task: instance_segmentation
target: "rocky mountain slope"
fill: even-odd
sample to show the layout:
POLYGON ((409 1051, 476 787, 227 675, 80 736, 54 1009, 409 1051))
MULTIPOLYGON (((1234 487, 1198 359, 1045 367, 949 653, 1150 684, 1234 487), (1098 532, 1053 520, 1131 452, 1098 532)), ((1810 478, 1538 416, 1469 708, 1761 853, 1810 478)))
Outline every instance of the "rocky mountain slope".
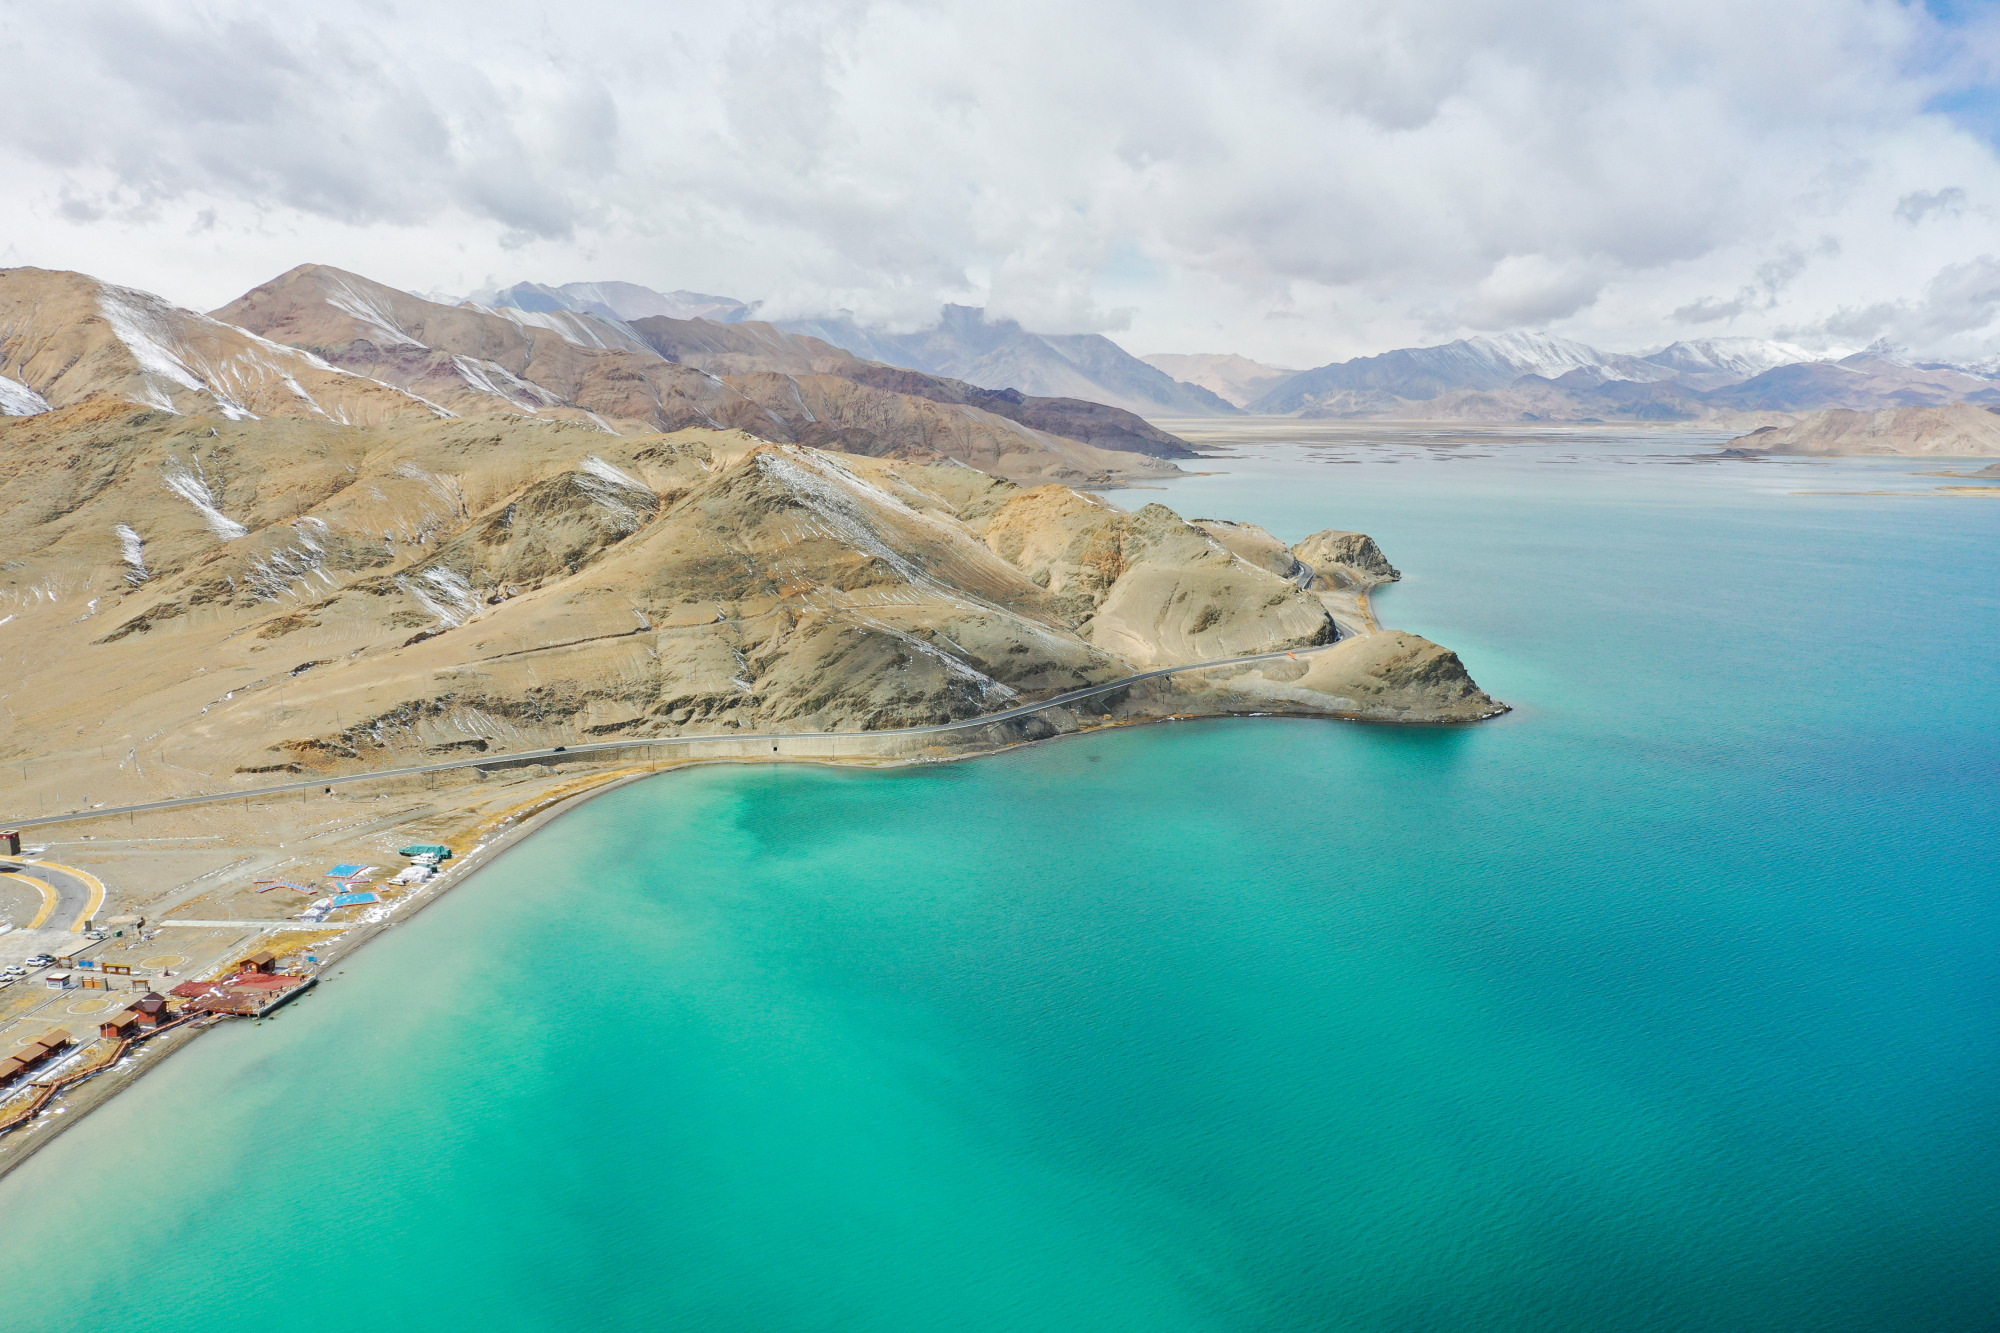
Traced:
POLYGON ((863 327, 844 317, 782 322, 781 327, 817 338, 871 360, 958 379, 986 389, 1015 389, 1027 395, 1091 400, 1145 415, 1180 416, 1230 415, 1238 409, 1207 389, 1184 383, 1133 356, 1102 335, 1045 335, 1030 333, 1013 320, 989 320, 981 309, 947 304, 935 326, 904 335, 863 327))
POLYGON ((1819 412, 1784 427, 1766 427, 1733 441, 1731 447, 1746 452, 1811 455, 1899 455, 1953 457, 2000 456, 2000 414, 1986 407, 1962 403, 1949 405, 1906 407, 1870 413, 1836 409, 1819 412))
MULTIPOLYGON (((730 384, 783 412, 790 400, 790 390, 783 384, 737 376, 835 377, 869 389, 997 415, 1030 429, 1103 448, 1170 460, 1197 457, 1184 441, 1119 408, 1080 399, 1031 397, 1016 390, 992 390, 949 378, 868 361, 817 339, 758 321, 724 325, 709 321, 641 318, 628 327, 667 358, 729 379, 730 384)), ((839 417, 821 414, 816 424, 846 430, 839 417)), ((840 395, 838 387, 816 382, 812 393, 840 395)), ((856 448, 854 440, 846 439, 842 447, 856 448)))
POLYGON ((1774 410, 1796 412, 1841 408, 1870 413, 1910 406, 1940 406, 1959 401, 2000 402, 2000 383, 1952 368, 1930 368, 1908 365, 1871 353, 1860 353, 1839 360, 1802 363, 1778 367, 1739 383, 1703 394, 1703 400, 1720 410, 1774 410))
POLYGON ((399 419, 433 419, 446 414, 435 403, 378 380, 337 367, 319 357, 173 305, 153 295, 70 272, 13 267, 0 273, 0 413, 26 415, 105 394, 170 412, 217 415, 227 418, 302 418, 364 425, 399 419))
MULTIPOLYGON (((978 308, 946 305, 934 327, 907 334, 863 326, 844 316, 782 321, 775 327, 828 344, 868 361, 958 380, 974 387, 1034 397, 1083 400, 1145 415, 1208 415, 1233 413, 1234 405, 1203 387, 1178 381, 1098 335, 1037 335, 1010 320, 988 320, 978 308)), ((651 317, 728 324, 749 322, 755 307, 737 300, 684 291, 663 294, 632 283, 566 283, 558 288, 529 282, 475 295, 475 301, 539 311, 560 309, 629 321, 651 317)))
MULTIPOLYGON (((408 421, 356 428, 300 419, 251 421, 176 415, 101 398, 0 424, 0 700, 7 719, 0 755, 48 759, 93 801, 593 738, 743 731, 872 729, 964 718, 1148 667, 1327 643, 1380 569, 1350 534, 1289 547, 1251 529, 1252 559, 1156 504, 1131 512, 1058 484, 1026 489, 951 461, 913 462, 839 454, 712 429, 614 436, 588 424, 525 417, 408 421)), ((1411 636, 1374 636, 1188 697, 1187 712, 1281 711, 1426 720, 1474 719, 1497 710, 1448 652, 1411 636)))
POLYGON ((592 423, 607 431, 672 430, 693 426, 743 429, 767 440, 832 445, 856 452, 907 457, 944 455, 1008 477, 1104 482, 1173 472, 1160 456, 1194 456, 1185 444, 1124 413, 1125 432, 1078 429, 1070 434, 1061 413, 1044 413, 1034 425, 947 394, 924 396, 853 377, 872 368, 846 353, 764 325, 645 318, 629 324, 568 310, 534 311, 514 307, 442 306, 340 270, 303 265, 215 313, 277 340, 313 349, 333 363, 398 384, 467 414, 523 413, 592 423))
POLYGON ((1641 383, 1672 379, 1673 371, 1636 358, 1604 353, 1581 343, 1544 334, 1516 334, 1466 339, 1436 347, 1404 349, 1327 365, 1299 373, 1271 388, 1250 404, 1251 411, 1267 414, 1343 415, 1402 407, 1406 402, 1431 400, 1458 391, 1502 390, 1527 374, 1551 380, 1581 370, 1593 383, 1615 378, 1641 383))

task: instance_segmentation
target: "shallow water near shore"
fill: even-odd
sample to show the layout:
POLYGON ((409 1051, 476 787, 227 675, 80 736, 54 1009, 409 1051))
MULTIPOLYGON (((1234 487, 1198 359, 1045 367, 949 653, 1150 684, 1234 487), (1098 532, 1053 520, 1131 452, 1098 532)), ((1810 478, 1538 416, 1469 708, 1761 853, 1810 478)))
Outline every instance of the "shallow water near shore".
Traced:
POLYGON ((1398 728, 1268 718, 1133 728, 925 770, 705 769, 636 783, 578 808, 365 952, 278 1019, 209 1033, 0 1183, 0 1327, 192 1330, 267 1317, 316 1329, 1035 1330, 1968 1330, 1991 1327, 2000 1299, 2000 902, 1990 825, 2000 792, 2000 504, 1792 493, 1931 488, 1934 461, 1713 462, 1713 438, 1675 432, 1256 430, 1191 478, 1113 498, 1262 523, 1289 541, 1328 525, 1370 531, 1407 577, 1377 599, 1383 621, 1452 646, 1514 714, 1471 728, 1398 728))

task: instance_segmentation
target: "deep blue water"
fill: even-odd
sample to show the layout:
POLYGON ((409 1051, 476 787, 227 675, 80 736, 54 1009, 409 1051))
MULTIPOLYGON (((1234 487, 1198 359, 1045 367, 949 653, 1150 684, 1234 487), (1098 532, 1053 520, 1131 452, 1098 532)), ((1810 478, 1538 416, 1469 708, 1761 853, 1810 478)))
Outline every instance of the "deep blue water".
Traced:
POLYGON ((1255 446, 1154 496, 1185 514, 1258 520, 1289 540, 1328 525, 1372 532, 1407 576, 1377 600, 1384 620, 1446 642, 1515 713, 1475 728, 1400 728, 1275 719, 1175 724, 1062 741, 981 761, 886 774, 771 768, 670 774, 585 805, 359 957, 282 1019, 211 1033, 0 1184, 0 1327, 197 1329, 274 1316, 318 1329, 1057 1330, 1974 1330, 2000 1327, 2000 888, 1992 829, 2000 767, 2000 503, 1789 493, 1931 486, 1911 463, 1694 463, 1702 445, 1659 435, 1545 442, 1499 432, 1463 448, 1255 446))

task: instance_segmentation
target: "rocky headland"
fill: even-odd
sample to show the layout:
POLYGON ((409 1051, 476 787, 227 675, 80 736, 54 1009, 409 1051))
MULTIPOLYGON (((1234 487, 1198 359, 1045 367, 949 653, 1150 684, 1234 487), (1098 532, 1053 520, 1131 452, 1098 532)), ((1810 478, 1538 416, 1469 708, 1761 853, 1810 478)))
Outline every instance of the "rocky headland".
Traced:
MULTIPOLYGON (((1290 547, 1254 526, 1181 518, 1157 503, 1128 512, 1099 495, 1055 484, 1024 487, 955 462, 878 459, 706 429, 614 436, 584 424, 527 420, 427 420, 363 427, 186 417, 102 399, 0 425, 0 596, 6 604, 8 756, 62 757, 63 784, 115 804, 178 788, 189 771, 248 786, 286 774, 333 774, 450 754, 690 732, 848 731, 947 723, 1150 669, 1320 646, 1373 634, 1365 590, 1396 575, 1364 535, 1327 532, 1290 547)), ((1275 711, 1447 721, 1496 711, 1447 652, 1392 635, 1366 653, 1330 653, 1288 680, 1258 674, 1221 697, 1189 697, 1188 711, 1275 711)))

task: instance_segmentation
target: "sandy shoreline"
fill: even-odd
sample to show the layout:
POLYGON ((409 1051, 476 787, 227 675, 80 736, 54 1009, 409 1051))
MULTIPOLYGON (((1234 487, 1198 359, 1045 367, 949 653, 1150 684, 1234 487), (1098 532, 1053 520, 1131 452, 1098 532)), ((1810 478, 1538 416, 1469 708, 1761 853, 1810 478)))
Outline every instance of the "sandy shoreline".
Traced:
MULTIPOLYGON (((315 946, 321 958, 314 975, 322 977, 389 929, 408 923, 427 907, 469 883, 535 834, 593 799, 653 777, 722 765, 801 765, 826 768, 878 770, 974 760, 1035 744, 1154 723, 1222 718, 1229 715, 1171 714, 1156 716, 1110 719, 1096 725, 953 754, 903 758, 699 757, 642 767, 622 766, 603 773, 569 775, 510 812, 472 827, 473 846, 456 858, 451 868, 415 890, 381 921, 353 923, 332 939, 315 946)), ((164 1045, 148 1044, 113 1067, 60 1094, 41 1113, 0 1137, 0 1179, 28 1161, 35 1153, 193 1041, 207 1026, 163 1035, 164 1045)))

